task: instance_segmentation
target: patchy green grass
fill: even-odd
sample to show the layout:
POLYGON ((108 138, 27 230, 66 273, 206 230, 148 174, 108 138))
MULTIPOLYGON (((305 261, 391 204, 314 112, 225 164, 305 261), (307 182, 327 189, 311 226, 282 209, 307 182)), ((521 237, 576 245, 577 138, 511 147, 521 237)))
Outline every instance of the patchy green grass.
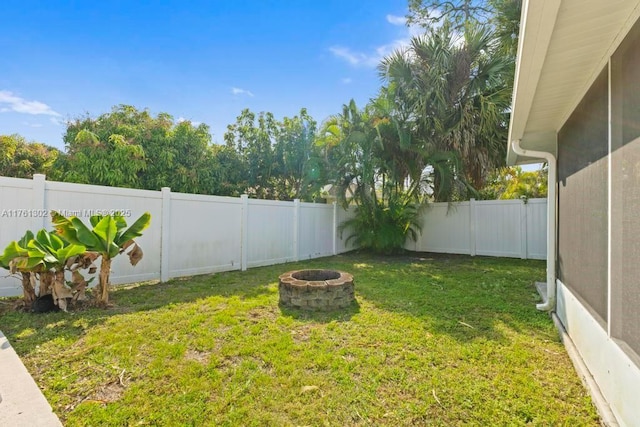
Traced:
POLYGON ((0 326, 66 426, 101 425, 398 425, 598 425, 599 419, 566 354, 549 316, 534 309, 537 298, 532 281, 545 279, 543 262, 475 257, 423 255, 387 258, 356 254, 192 278, 117 290, 111 295, 115 306, 109 310, 91 309, 70 314, 56 313, 37 315, 11 312, 0 317, 0 326), (331 268, 352 272, 355 276, 357 304, 342 313, 303 313, 278 307, 277 275, 298 268, 331 268))

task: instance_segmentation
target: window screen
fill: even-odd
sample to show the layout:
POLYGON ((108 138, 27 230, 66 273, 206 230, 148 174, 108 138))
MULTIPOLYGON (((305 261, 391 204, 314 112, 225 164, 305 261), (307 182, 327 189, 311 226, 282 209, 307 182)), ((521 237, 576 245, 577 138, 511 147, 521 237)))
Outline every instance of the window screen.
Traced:
POLYGON ((601 73, 558 134, 558 222, 559 226, 558 245, 558 277, 567 286, 588 306, 602 325, 606 325, 608 301, 607 273, 608 269, 608 159, 608 76, 606 68, 601 73))
POLYGON ((611 59, 612 111, 611 196, 612 205, 611 214, 611 243, 612 247, 611 274, 611 331, 613 336, 621 339, 629 345, 636 353, 640 354, 640 117, 640 26, 637 22, 611 59))

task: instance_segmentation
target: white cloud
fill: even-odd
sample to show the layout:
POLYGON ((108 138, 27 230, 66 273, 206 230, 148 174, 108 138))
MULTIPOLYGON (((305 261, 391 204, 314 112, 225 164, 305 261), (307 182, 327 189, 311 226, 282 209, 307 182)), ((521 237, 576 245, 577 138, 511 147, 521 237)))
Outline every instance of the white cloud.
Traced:
POLYGON ((353 51, 349 48, 341 46, 334 46, 329 48, 330 52, 335 56, 346 61, 353 66, 362 66, 372 68, 376 67, 384 57, 390 54, 395 50, 407 46, 411 40, 408 38, 394 40, 390 43, 378 46, 369 53, 359 52, 353 51))
POLYGON ((403 27, 397 37, 388 43, 380 45, 367 52, 359 52, 343 46, 333 46, 328 49, 334 56, 343 60, 354 66, 360 66, 372 68, 377 66, 383 58, 387 56, 396 50, 403 48, 409 45, 412 37, 421 34, 424 30, 418 26, 407 26, 406 17, 388 14, 385 19, 391 25, 403 27))
POLYGON ((10 91, 0 90, 0 105, 2 105, 0 112, 14 112, 35 115, 48 115, 54 117, 60 117, 61 115, 46 104, 39 101, 29 101, 17 96, 10 91))
MULTIPOLYGON (((424 33, 424 29, 418 25, 408 25, 406 16, 400 16, 389 14, 386 17, 387 22, 395 26, 399 26, 407 28, 407 34, 406 41, 408 44, 408 38, 424 33)), ((436 26, 441 26, 441 24, 437 24, 436 26)), ((404 38, 401 40, 405 40, 404 38)))
POLYGON ((23 122, 22 123, 23 125, 28 126, 32 128, 39 128, 43 126, 41 123, 23 122))
POLYGON ((185 118, 181 116, 177 119, 177 123, 181 123, 187 121, 191 123, 191 125, 195 127, 199 126, 202 122, 194 121, 185 118))
POLYGON ((347 77, 348 78, 342 78, 341 81, 343 84, 348 84, 352 83, 353 80, 352 79, 347 77))
POLYGON ((335 56, 342 59, 355 66, 365 64, 369 65, 371 58, 367 55, 363 53, 355 52, 351 51, 349 48, 340 46, 333 46, 328 49, 335 56))
POLYGON ((385 16, 387 20, 390 24, 398 26, 402 26, 406 25, 406 19, 404 16, 400 16, 389 14, 385 16))
POLYGON ((232 87, 231 89, 231 93, 234 95, 246 95, 250 97, 253 97, 254 95, 251 91, 235 87, 232 87))

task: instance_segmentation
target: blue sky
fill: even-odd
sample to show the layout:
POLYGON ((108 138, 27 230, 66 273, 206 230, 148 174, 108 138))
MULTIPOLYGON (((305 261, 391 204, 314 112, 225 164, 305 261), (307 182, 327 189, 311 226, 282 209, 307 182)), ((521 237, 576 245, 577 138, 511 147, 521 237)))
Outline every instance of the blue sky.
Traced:
POLYGON ((233 123, 243 108, 273 112, 278 118, 295 115, 304 106, 319 123, 353 98, 362 106, 375 95, 381 83, 375 68, 380 58, 408 41, 411 30, 403 25, 408 0, 364 1, 360 0, 216 1, 29 1, 3 0, 0 17, 0 134, 18 134, 63 149, 64 121, 87 113, 94 117, 109 111, 113 105, 126 104, 149 109, 152 114, 167 112, 178 118, 209 124, 215 142, 221 143, 227 125, 233 123))

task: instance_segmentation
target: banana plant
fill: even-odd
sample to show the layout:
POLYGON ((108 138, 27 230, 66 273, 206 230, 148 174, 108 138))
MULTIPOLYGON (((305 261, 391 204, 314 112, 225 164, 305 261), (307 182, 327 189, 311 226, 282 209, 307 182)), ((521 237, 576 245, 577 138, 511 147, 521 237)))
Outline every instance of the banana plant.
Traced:
POLYGON ((120 215, 95 215, 90 218, 92 229, 88 227, 78 218, 73 216, 68 218, 54 211, 52 215, 52 222, 58 234, 70 243, 84 246, 88 252, 96 252, 101 258, 98 287, 98 302, 105 307, 109 300, 110 274, 112 259, 118 255, 127 251, 131 265, 135 266, 143 256, 143 252, 134 239, 142 235, 142 231, 149 226, 151 215, 147 211, 128 228, 125 218, 120 215))
POLYGON ((27 231, 20 240, 11 242, 0 256, 0 267, 9 270, 11 274, 21 273, 21 277, 23 292, 23 301, 26 306, 30 306, 36 298, 36 277, 34 267, 28 268, 28 255, 27 244, 35 237, 31 231, 27 231), (23 268, 18 268, 18 264, 22 264, 23 268))
POLYGON ((84 267, 89 268, 91 257, 85 254, 86 250, 85 246, 72 244, 43 229, 34 236, 29 230, 21 240, 12 242, 8 245, 0 259, 0 263, 14 273, 20 272, 22 276, 23 291, 25 304, 31 305, 36 298, 35 281, 37 274, 40 283, 38 293, 41 296, 51 293, 55 304, 65 311, 67 306, 67 298, 78 298, 78 292, 83 292, 82 282, 76 274, 71 284, 78 283, 80 289, 73 289, 66 285, 65 278, 65 269, 84 267))
POLYGON ((43 229, 36 234, 35 238, 28 242, 27 246, 29 262, 33 263, 40 259, 39 265, 41 265, 41 285, 48 282, 51 283, 50 289, 55 304, 65 311, 67 307, 67 298, 73 298, 75 291, 66 284, 65 277, 65 270, 74 265, 84 264, 86 250, 85 246, 68 242, 58 236, 43 229))

